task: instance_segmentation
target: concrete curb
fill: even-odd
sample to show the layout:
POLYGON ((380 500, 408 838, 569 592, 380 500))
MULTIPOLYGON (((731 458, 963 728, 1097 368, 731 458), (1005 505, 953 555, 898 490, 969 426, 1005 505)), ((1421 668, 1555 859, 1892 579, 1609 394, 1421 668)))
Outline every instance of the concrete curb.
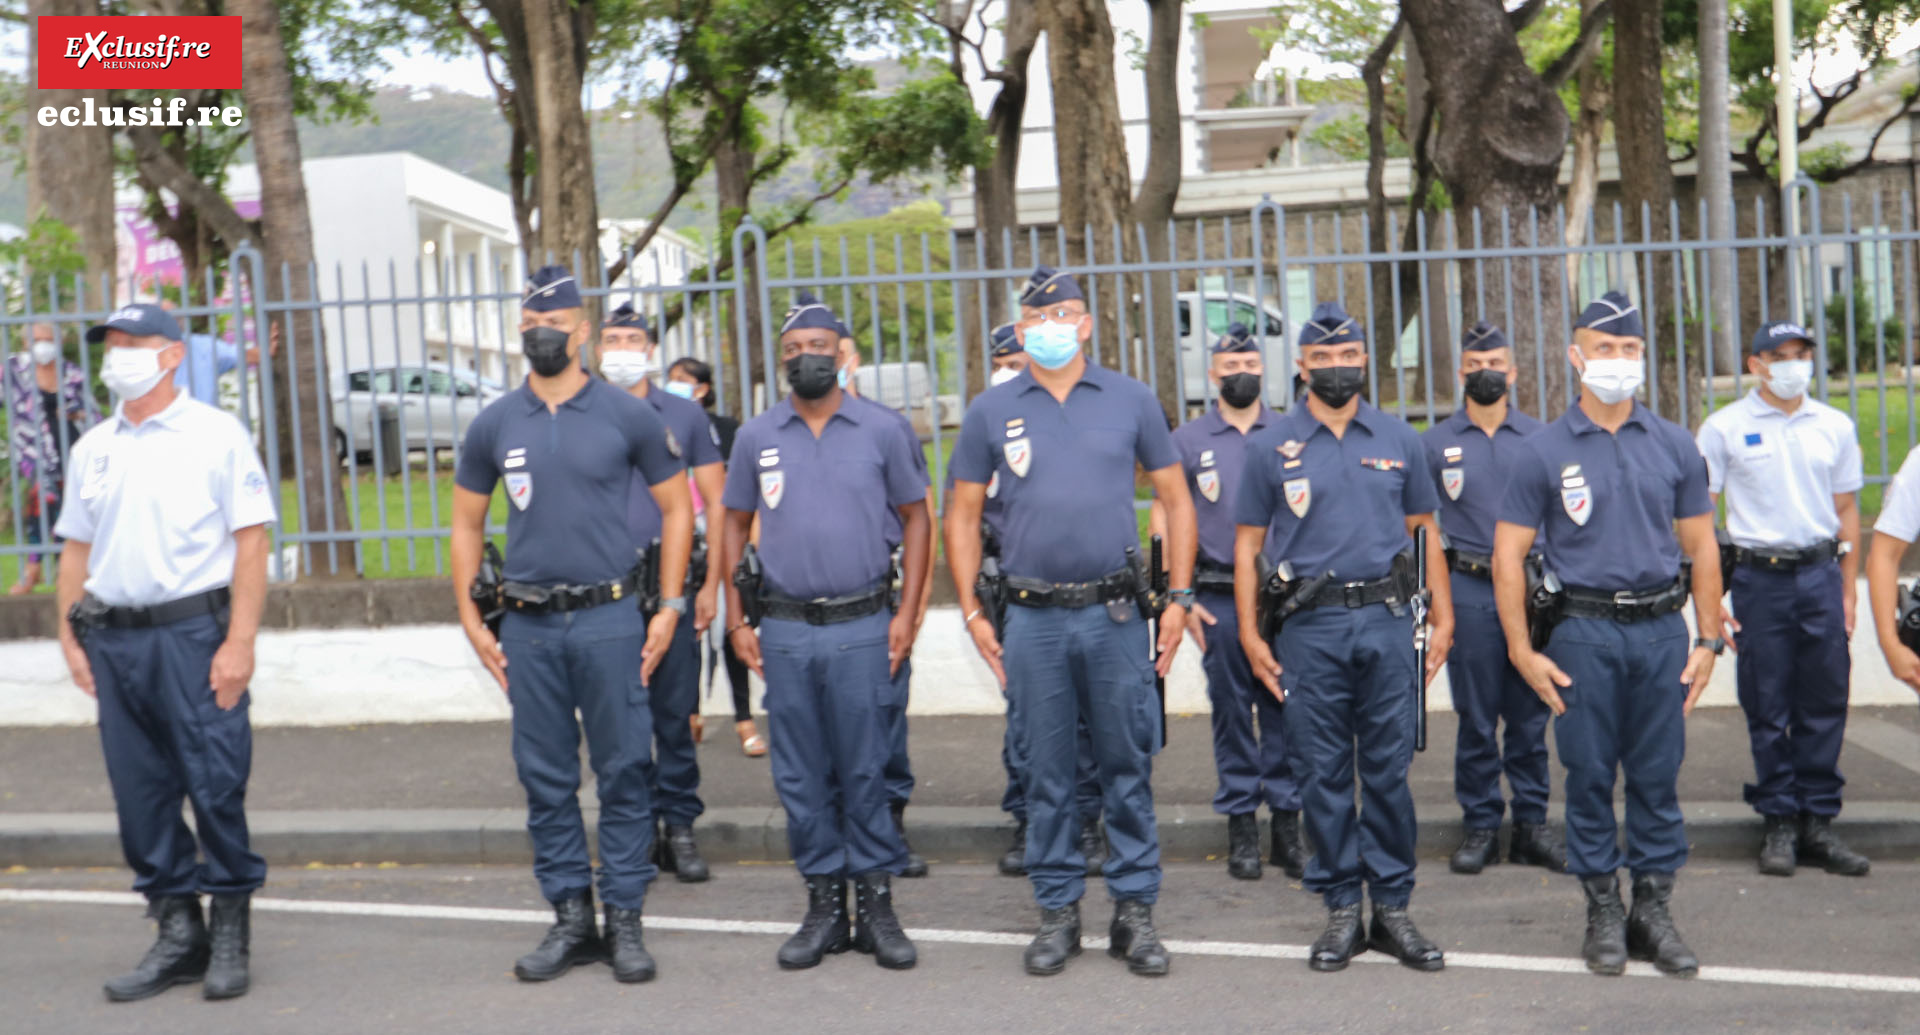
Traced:
MULTIPOLYGON (((532 858, 522 811, 507 809, 446 809, 442 810, 267 811, 249 815, 254 847, 274 866, 363 863, 528 865, 532 858)), ((123 866, 113 813, 14 813, 0 816, 0 867, 123 866)), ((1008 843, 1012 822, 995 807, 928 807, 908 811, 908 834, 915 848, 934 862, 981 862, 997 859, 1008 843)), ((785 818, 777 807, 710 808, 697 825, 703 855, 715 862, 786 862, 785 818)), ((1875 859, 1920 859, 1920 804, 1868 802, 1851 805, 1835 827, 1852 845, 1875 859)), ((1745 860, 1757 850, 1761 825, 1748 806, 1735 802, 1705 802, 1685 806, 1694 859, 1745 860)), ((1170 860, 1199 860, 1225 852, 1225 820, 1205 805, 1162 805, 1157 809, 1163 856, 1170 860)), ((1452 813, 1419 821, 1418 839, 1422 859, 1442 861, 1459 840, 1459 821, 1452 813)), ((586 814, 590 836, 595 813, 586 814)), ((1556 804, 1550 819, 1562 821, 1556 804)))

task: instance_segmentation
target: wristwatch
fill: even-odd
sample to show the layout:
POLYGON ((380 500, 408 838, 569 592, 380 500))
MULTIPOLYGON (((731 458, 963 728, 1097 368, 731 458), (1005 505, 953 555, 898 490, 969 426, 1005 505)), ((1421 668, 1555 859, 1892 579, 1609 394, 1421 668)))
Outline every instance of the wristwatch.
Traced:
POLYGON ((1168 598, 1170 604, 1177 605, 1190 609, 1193 605, 1196 597, 1196 591, 1190 588, 1169 591, 1168 598))
POLYGON ((1716 637, 1714 638, 1697 638, 1692 645, 1696 648, 1705 648, 1709 650, 1716 656, 1722 655, 1727 644, 1723 638, 1716 637))
POLYGON ((687 611, 687 598, 682 595, 672 597, 662 598, 659 603, 659 608, 663 610, 670 609, 684 616, 687 611))

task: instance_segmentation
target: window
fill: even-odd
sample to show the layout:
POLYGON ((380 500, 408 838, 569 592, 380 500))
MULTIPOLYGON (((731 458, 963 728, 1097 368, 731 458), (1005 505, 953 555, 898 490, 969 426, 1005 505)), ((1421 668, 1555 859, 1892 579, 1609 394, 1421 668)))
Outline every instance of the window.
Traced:
POLYGON ((1177 313, 1177 334, 1182 340, 1190 335, 1192 321, 1190 307, 1186 301, 1178 302, 1177 313))
POLYGON ((444 397, 454 395, 454 384, 453 379, 449 373, 439 370, 428 370, 426 374, 426 390, 428 394, 444 397))
POLYGON ((356 371, 349 375, 347 381, 348 390, 354 392, 365 392, 369 390, 370 378, 368 372, 362 371, 356 371))
POLYGON ((401 376, 403 376, 406 394, 418 395, 424 393, 423 380, 418 370, 401 376))
POLYGON ((476 396, 477 392, 477 388, 473 383, 464 381, 455 382, 455 394, 463 398, 476 396))
MULTIPOLYGON (((1206 304, 1207 326, 1213 336, 1223 336, 1233 322, 1241 322, 1257 334, 1259 330, 1260 311, 1247 303, 1209 300, 1206 304)), ((1265 334, 1269 336, 1284 336, 1284 328, 1280 320, 1268 313, 1266 320, 1265 334)))

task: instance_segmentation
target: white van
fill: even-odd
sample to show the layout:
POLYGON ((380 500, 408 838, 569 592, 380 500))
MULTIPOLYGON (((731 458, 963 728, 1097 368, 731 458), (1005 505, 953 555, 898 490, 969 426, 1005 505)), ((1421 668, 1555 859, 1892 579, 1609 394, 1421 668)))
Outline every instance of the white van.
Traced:
POLYGON ((1289 376, 1274 376, 1274 372, 1290 371, 1290 350, 1282 311, 1243 293, 1187 291, 1176 295, 1176 329, 1180 351, 1180 367, 1185 398, 1190 405, 1203 405, 1208 397, 1207 377, 1212 349, 1233 322, 1243 323, 1258 341, 1263 330, 1259 320, 1264 315, 1265 355, 1269 375, 1265 379, 1267 402, 1276 406, 1284 402, 1291 383, 1289 376))

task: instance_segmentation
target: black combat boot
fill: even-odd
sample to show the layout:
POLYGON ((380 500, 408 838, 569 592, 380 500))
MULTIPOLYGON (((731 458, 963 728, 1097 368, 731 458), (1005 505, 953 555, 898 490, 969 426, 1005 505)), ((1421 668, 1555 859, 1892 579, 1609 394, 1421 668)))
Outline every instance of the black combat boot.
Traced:
POLYGON ((928 875, 928 866, 924 858, 915 851, 907 840, 904 829, 904 813, 907 803, 903 801, 897 801, 890 804, 890 810, 895 827, 906 850, 905 864, 900 875, 905 878, 922 878, 928 875))
POLYGON ((690 826, 663 824, 655 843, 657 865, 664 872, 674 873, 678 882, 699 883, 710 879, 710 868, 701 855, 690 826))
POLYGON ((1025 860, 1028 826, 1026 817, 1016 817, 1016 825, 1010 845, 999 861, 999 872, 1008 876, 1023 876, 1027 873, 1025 860))
POLYGON ((203 994, 206 999, 222 999, 235 998, 245 994, 249 986, 250 932, 250 893, 212 895, 210 913, 210 963, 205 975, 203 994))
POLYGON ((1831 818, 1807 813, 1800 816, 1798 851, 1810 864, 1820 864, 1828 873, 1850 876, 1864 876, 1870 872, 1871 860, 1842 843, 1831 830, 1831 818))
POLYGON ((1794 816, 1763 815, 1764 833, 1758 859, 1758 870, 1763 874, 1777 876, 1792 876, 1796 869, 1798 858, 1796 842, 1798 835, 1794 816))
POLYGON ((1621 899, 1616 874, 1582 877, 1581 883, 1587 899, 1587 926, 1582 951, 1584 960, 1589 970, 1597 974, 1615 976, 1623 974, 1628 959, 1627 944, 1627 915, 1625 903, 1621 899))
POLYGON ((1090 876, 1099 876, 1108 857, 1108 847, 1103 828, 1098 818, 1085 821, 1079 831, 1078 842, 1086 863, 1085 875, 1090 876))
POLYGON ((1281 868, 1290 879, 1303 879, 1304 865, 1307 856, 1301 836, 1299 811, 1295 810, 1290 811, 1276 810, 1271 812, 1271 855, 1269 861, 1274 865, 1281 868))
POLYGON ((1235 879, 1256 880, 1261 877, 1262 867, 1258 847, 1257 817, 1252 813, 1228 816, 1229 848, 1227 862, 1228 873, 1235 879))
POLYGON ((845 882, 839 875, 805 876, 809 905, 799 930, 782 945, 778 952, 778 964, 783 969, 793 970, 810 968, 819 964, 825 955, 846 952, 851 946, 845 882))
POLYGON ((872 871, 855 877, 856 910, 853 946, 856 951, 873 955, 880 966, 889 969, 910 969, 917 963, 917 951, 905 934, 894 912, 890 889, 891 875, 883 871, 872 871))
POLYGON ((1653 963, 1662 973, 1684 978, 1697 976, 1698 962, 1677 931, 1670 915, 1669 906, 1674 877, 1670 874, 1651 874, 1635 880, 1633 886, 1633 900, 1628 922, 1628 951, 1633 958, 1653 963))
POLYGON ((1499 862, 1499 836, 1497 828, 1474 828, 1468 830, 1462 843, 1450 857, 1449 865, 1452 872, 1464 874, 1480 874, 1487 865, 1499 862))
POLYGON ((150 901, 147 915, 157 921, 157 938, 135 970, 105 982, 104 991, 109 1000, 119 1002, 132 1001, 151 997, 174 985, 198 981, 204 976, 209 966, 210 946, 197 895, 161 896, 150 901))
POLYGON ((1515 821, 1511 835, 1508 858, 1512 863, 1542 867, 1556 873, 1565 872, 1567 863, 1567 850, 1549 825, 1542 823, 1537 824, 1515 821))
POLYGON ((1133 898, 1115 901, 1115 911, 1110 927, 1110 941, 1108 953, 1113 958, 1126 960, 1130 972, 1144 976, 1165 976, 1170 970, 1170 957, 1160 941, 1152 922, 1151 905, 1133 898))
POLYGON ((653 980, 657 973, 656 962, 644 946, 642 914, 641 909, 626 909, 606 905, 604 920, 604 937, 607 955, 613 968, 615 980, 622 983, 641 983, 653 980))
POLYGON ((1405 906, 1383 906, 1375 904, 1369 932, 1369 947, 1393 956, 1405 966, 1422 971, 1438 971, 1444 968, 1444 955, 1437 946, 1420 933, 1412 921, 1405 906))
POLYGON ((1023 959, 1026 971, 1030 974, 1044 976, 1061 973, 1069 959, 1081 953, 1081 924, 1079 903, 1075 902, 1057 909, 1042 909, 1040 929, 1025 951, 1023 959))
POLYGON ((1310 948, 1309 967, 1315 971, 1331 972, 1345 969, 1353 956, 1368 948, 1362 929, 1362 908, 1360 903, 1354 903, 1329 910, 1327 927, 1310 948))
POLYGON ((556 920, 535 950, 516 961, 513 973, 522 981, 546 981, 562 976, 576 965, 606 961, 606 947, 597 928, 591 892, 583 891, 577 896, 554 903, 556 920))

